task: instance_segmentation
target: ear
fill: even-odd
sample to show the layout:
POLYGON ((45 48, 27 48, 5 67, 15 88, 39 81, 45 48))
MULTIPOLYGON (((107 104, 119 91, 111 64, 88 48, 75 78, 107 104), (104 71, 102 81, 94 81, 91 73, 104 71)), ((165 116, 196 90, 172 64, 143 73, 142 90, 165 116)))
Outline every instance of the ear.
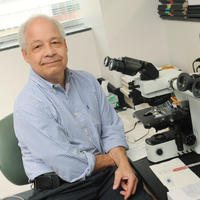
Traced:
POLYGON ((28 58, 27 53, 24 49, 21 49, 22 54, 25 61, 28 62, 28 58))
POLYGON ((66 40, 64 38, 64 42, 66 50, 68 51, 68 48, 66 40))

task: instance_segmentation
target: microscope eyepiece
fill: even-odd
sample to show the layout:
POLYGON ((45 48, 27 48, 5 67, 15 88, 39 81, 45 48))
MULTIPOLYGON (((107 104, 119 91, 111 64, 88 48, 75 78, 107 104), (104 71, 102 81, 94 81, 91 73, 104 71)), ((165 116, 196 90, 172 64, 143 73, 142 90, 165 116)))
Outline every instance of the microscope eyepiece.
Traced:
POLYGON ((198 98, 200 98, 200 78, 197 78, 194 82, 192 88, 193 95, 198 98))
POLYGON ((190 90, 194 95, 197 93, 194 94, 193 89, 194 90, 198 89, 196 87, 198 86, 195 84, 198 84, 199 80, 198 80, 200 77, 198 74, 193 74, 191 75, 187 73, 182 73, 178 76, 177 81, 177 87, 179 91, 185 91, 190 90))
POLYGON ((179 91, 183 91, 190 90, 192 89, 192 85, 194 81, 194 77, 189 75, 188 73, 182 73, 178 76, 177 81, 177 87, 179 91))
POLYGON ((152 80, 156 79, 159 75, 159 73, 152 63, 147 62, 140 60, 139 60, 132 58, 126 57, 122 57, 118 59, 114 58, 111 58, 107 56, 104 60, 104 65, 107 67, 109 67, 109 70, 115 70, 124 74, 133 76, 137 74, 137 72, 140 72, 141 74, 141 80, 152 80))
POLYGON ((119 63, 113 59, 111 60, 110 61, 109 66, 109 70, 117 70, 118 72, 117 68, 118 70, 119 63))
POLYGON ((104 64, 107 68, 108 67, 111 59, 108 55, 107 58, 106 56, 104 60, 104 64))

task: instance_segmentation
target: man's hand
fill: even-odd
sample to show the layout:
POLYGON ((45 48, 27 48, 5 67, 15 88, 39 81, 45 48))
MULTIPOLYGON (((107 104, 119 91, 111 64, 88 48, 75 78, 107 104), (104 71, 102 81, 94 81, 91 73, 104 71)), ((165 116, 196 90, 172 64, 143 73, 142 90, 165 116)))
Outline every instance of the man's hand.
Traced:
POLYGON ((125 200, 129 198, 130 196, 136 192, 137 184, 138 184, 138 180, 134 173, 132 168, 129 163, 126 153, 125 149, 122 147, 116 147, 112 149, 109 152, 110 157, 113 159, 118 167, 118 168, 115 172, 115 176, 114 180, 113 189, 115 190, 120 186, 121 186, 123 190, 120 191, 120 194, 123 195, 125 200))
POLYGON ((115 172, 115 176, 114 180, 113 189, 115 190, 120 186, 121 186, 123 190, 120 191, 120 194, 123 195, 125 200, 129 198, 130 196, 136 192, 137 184, 138 184, 138 180, 130 166, 118 166, 118 168, 115 172))

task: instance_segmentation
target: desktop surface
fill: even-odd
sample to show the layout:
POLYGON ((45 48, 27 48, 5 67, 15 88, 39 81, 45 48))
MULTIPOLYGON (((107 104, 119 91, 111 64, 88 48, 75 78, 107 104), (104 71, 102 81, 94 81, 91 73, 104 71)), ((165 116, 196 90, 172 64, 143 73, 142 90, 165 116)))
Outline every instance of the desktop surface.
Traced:
MULTIPOLYGON (((148 188, 155 196, 158 200, 167 200, 167 195, 168 189, 163 185, 150 168, 150 166, 154 164, 155 163, 150 162, 146 157, 136 161, 133 161, 133 164, 135 169, 143 178, 144 183, 145 183, 148 188)), ((193 163, 198 162, 200 161, 200 155, 197 154, 193 152, 186 154, 179 156, 179 157, 185 164, 189 164, 193 163)), ((196 175, 200 177, 200 165, 189 168, 196 174, 196 175)))

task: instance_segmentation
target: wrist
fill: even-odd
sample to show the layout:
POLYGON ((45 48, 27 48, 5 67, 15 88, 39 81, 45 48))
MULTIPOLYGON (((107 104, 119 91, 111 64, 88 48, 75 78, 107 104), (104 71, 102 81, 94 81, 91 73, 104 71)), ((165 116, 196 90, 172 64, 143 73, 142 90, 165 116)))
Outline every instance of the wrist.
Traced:
POLYGON ((98 154, 100 155, 95 155, 96 163, 95 162, 95 167, 93 171, 93 173, 94 173, 101 170, 106 168, 110 166, 114 166, 115 164, 114 160, 111 158, 109 154, 98 154))
POLYGON ((128 159, 127 154, 126 156, 126 152, 124 148, 125 147, 119 147, 121 146, 117 147, 116 147, 110 150, 108 154, 109 154, 112 159, 114 160, 118 167, 121 166, 125 166, 130 165, 128 159))

